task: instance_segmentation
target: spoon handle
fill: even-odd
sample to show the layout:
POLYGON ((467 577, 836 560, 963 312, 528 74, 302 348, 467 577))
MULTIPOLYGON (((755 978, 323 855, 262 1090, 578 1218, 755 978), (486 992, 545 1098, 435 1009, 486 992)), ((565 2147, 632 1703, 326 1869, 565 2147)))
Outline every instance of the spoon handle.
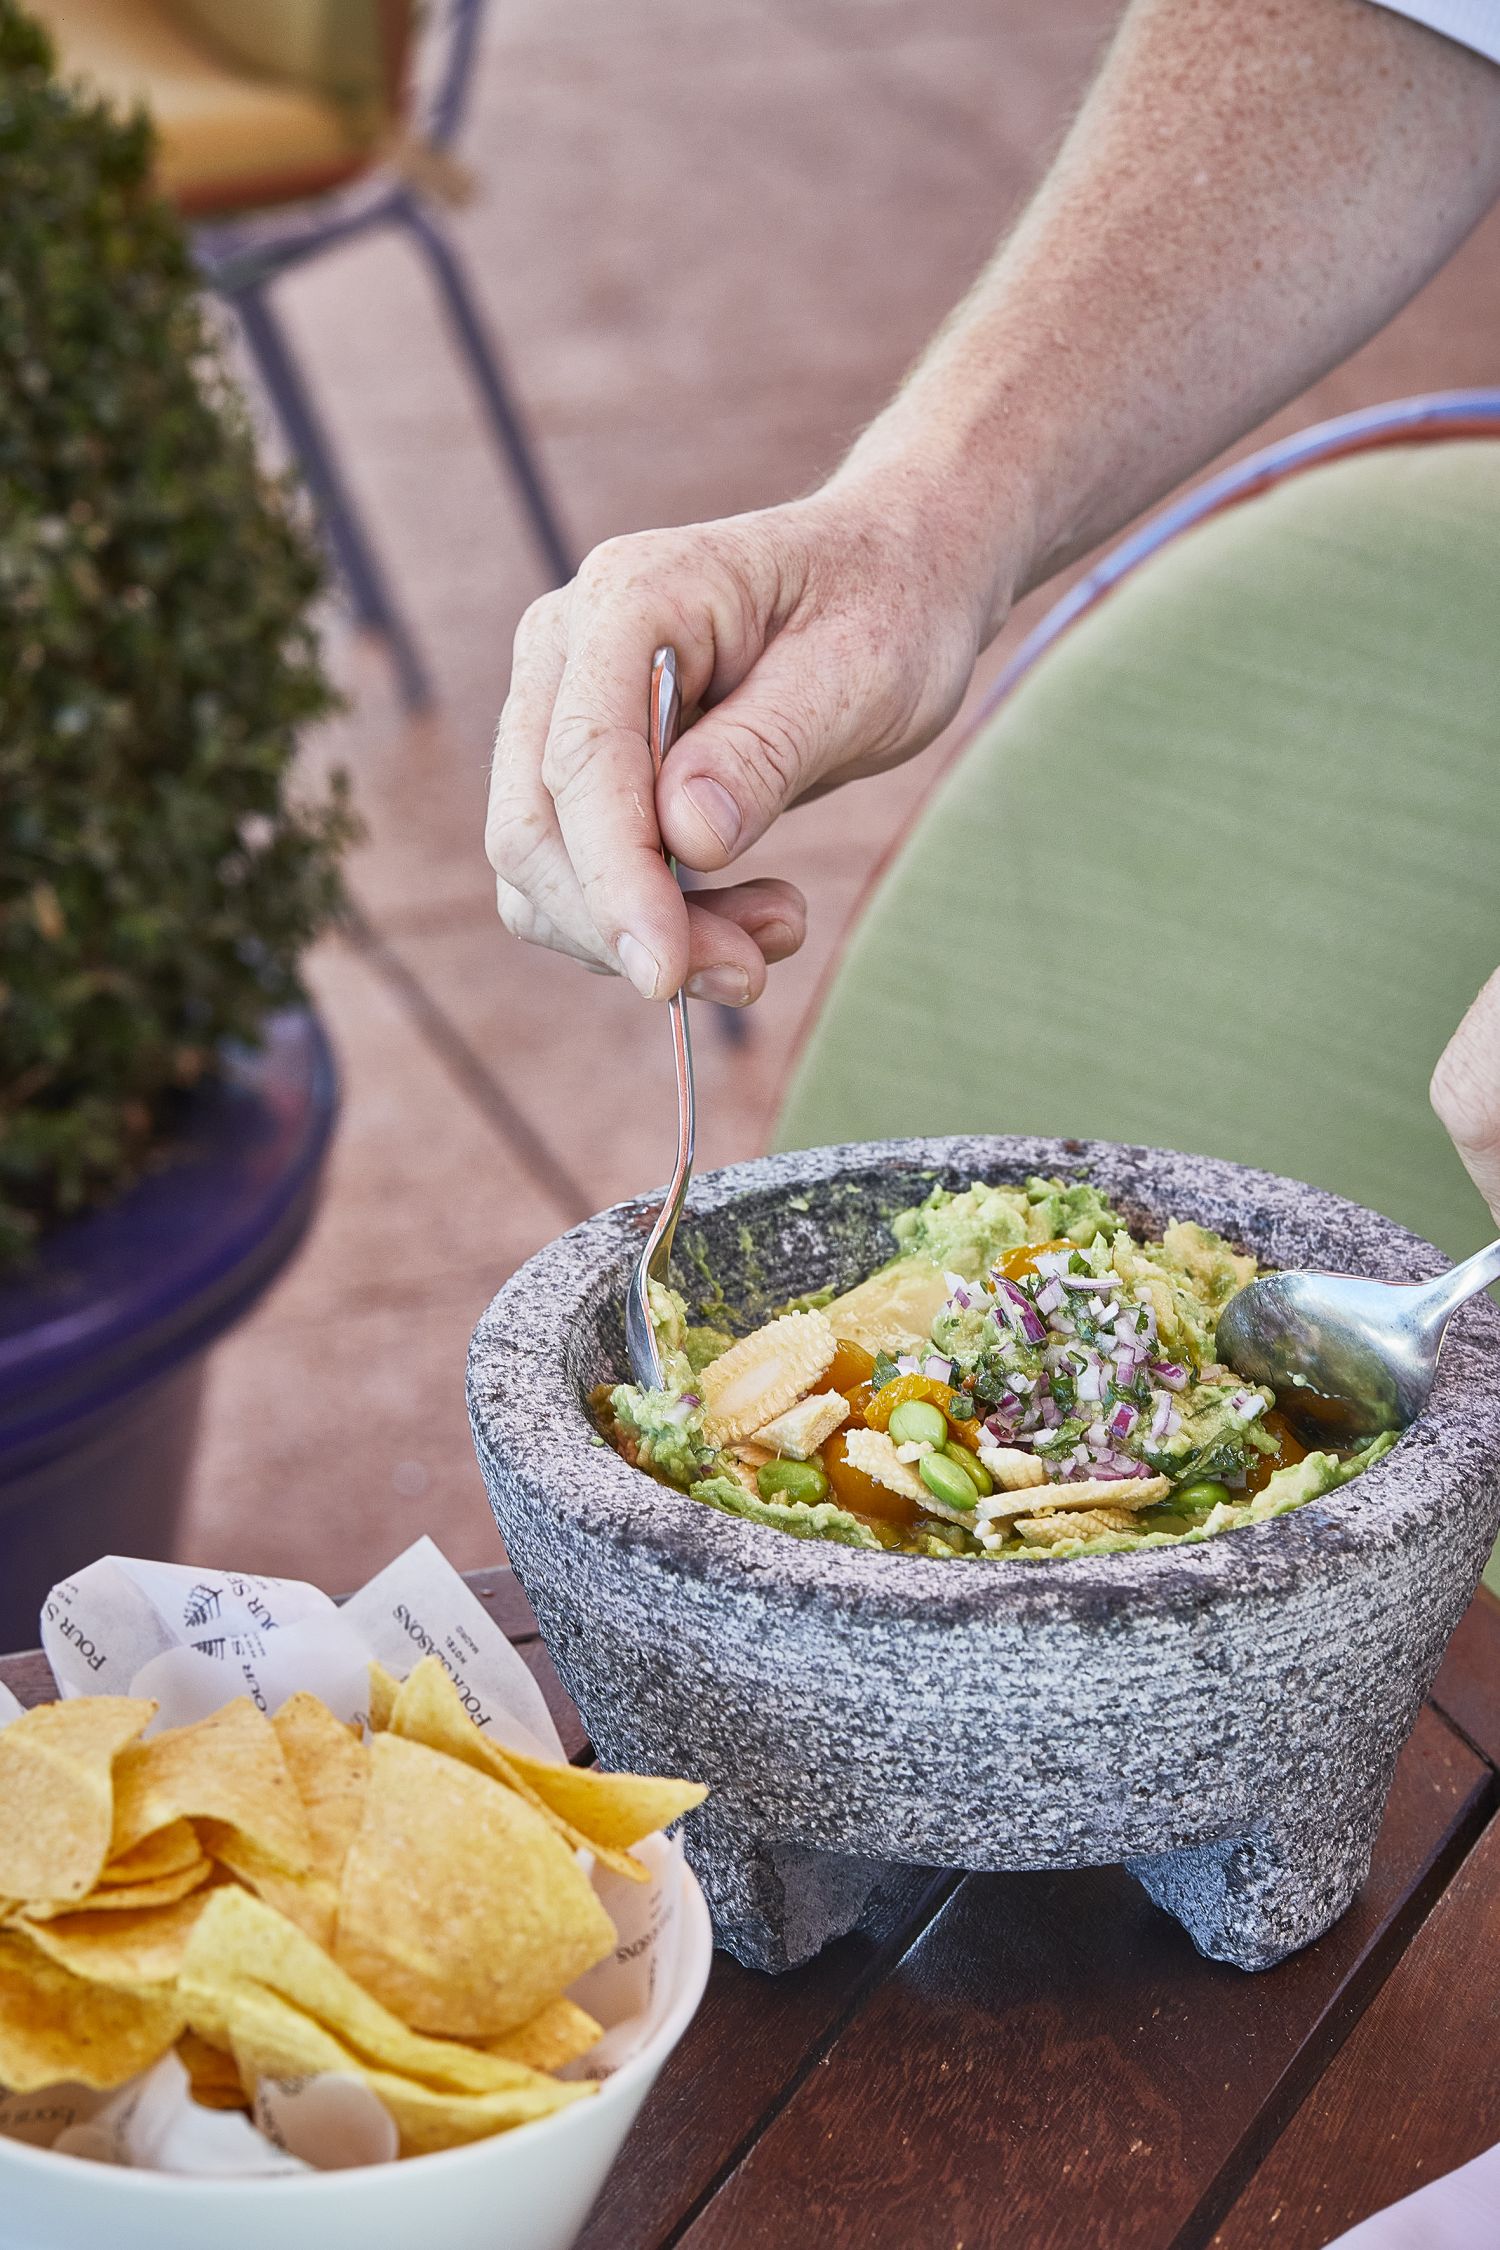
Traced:
MULTIPOLYGON (((663 1213, 664 1223, 654 1248, 650 1268, 657 1279, 665 1279, 672 1241, 694 1161, 696 1124, 694 1079, 685 992, 680 987, 669 1003, 678 1104, 678 1145, 673 1175, 663 1213)), ((648 736, 655 778, 659 779, 665 757, 675 741, 681 714, 681 698, 676 651, 664 646, 654 653, 651 677, 648 736)), ((668 869, 677 874, 676 861, 663 851, 668 869)))
POLYGON ((1425 1286, 1422 1293, 1422 1310, 1434 1333, 1439 1334, 1456 1309, 1470 1297, 1500 1279, 1500 1239, 1474 1254, 1425 1286))

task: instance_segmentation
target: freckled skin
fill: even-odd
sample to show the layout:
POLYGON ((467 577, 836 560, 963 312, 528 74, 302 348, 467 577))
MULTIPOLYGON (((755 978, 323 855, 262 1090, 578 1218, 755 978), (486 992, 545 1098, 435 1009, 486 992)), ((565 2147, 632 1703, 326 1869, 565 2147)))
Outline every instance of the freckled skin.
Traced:
POLYGON ((1102 538, 1327 370, 1385 322, 1456 248, 1500 191, 1500 69, 1462 48, 1363 0, 1146 0, 1129 11, 1095 86, 1038 196, 892 409, 856 449, 849 465, 913 444, 920 424, 926 461, 943 441, 981 481, 966 480, 982 511, 993 512, 1019 460, 1032 522, 1019 570, 998 582, 996 626, 1011 598, 1102 538))
POLYGON ((957 710, 978 653, 1022 593, 1107 536, 1336 363, 1385 322, 1450 255, 1500 191, 1500 68, 1367 0, 1135 0, 1041 190, 899 393, 825 485, 804 499, 733 519, 611 540, 588 557, 572 587, 544 598, 523 619, 496 748, 487 841, 507 927, 607 971, 623 965, 651 998, 724 969, 747 1001, 803 936, 806 903, 791 885, 766 878, 682 899, 658 857, 662 839, 690 869, 724 870, 793 802, 898 762, 925 746, 957 710), (688 724, 653 799, 643 721, 651 653, 663 640, 678 648, 688 724))

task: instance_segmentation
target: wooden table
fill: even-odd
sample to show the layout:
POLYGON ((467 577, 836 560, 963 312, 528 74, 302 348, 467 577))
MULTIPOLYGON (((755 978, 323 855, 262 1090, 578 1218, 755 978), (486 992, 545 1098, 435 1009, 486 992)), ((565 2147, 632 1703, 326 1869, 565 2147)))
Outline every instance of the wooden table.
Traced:
MULTIPOLYGON (((646 2106, 582 2238, 589 2250, 1108 2250, 1317 2250, 1343 2229, 1500 2139, 1500 1606, 1483 1592, 1461 1627, 1401 1762, 1369 1881, 1356 1904, 1319 1944, 1259 1977, 1207 1962, 1120 1870, 968 1878, 914 1870, 868 1916, 865 1926, 795 1974, 768 1980, 718 1956, 704 2004, 646 2106)), ((471 1580, 541 1680, 572 1756, 588 1748, 513 1575, 501 1569, 471 1580)), ((27 1702, 52 1691, 43 1658, 0 1659, 0 1675, 27 1702)))

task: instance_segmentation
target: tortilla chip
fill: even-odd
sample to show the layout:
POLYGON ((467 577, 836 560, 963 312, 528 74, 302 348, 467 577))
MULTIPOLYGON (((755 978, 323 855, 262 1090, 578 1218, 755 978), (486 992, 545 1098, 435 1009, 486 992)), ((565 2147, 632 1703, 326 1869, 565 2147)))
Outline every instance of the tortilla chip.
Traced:
POLYGON ((269 1989, 247 1984, 237 1988, 229 2005, 228 2023, 233 2052, 242 2080, 253 2085, 262 2075, 283 2078, 344 2071, 361 2077, 387 2108, 397 2125, 402 2156, 424 2154, 479 2139, 550 2114, 595 2091, 588 2084, 567 2084, 520 2066, 496 2063, 494 2067, 512 2072, 512 2083, 480 2094, 445 2091, 365 2063, 324 2026, 269 1989))
POLYGON ((233 2056, 188 2030, 178 2039, 176 2051, 188 2074, 190 2097, 201 2106, 217 2110, 248 2110, 252 2105, 243 2088, 233 2056))
POLYGON ((17 1898, 77 1901, 94 1888, 111 1849, 115 1757, 144 1730, 157 1706, 143 1699, 99 1696, 43 1704, 23 1713, 0 1732, 0 1894, 17 1898))
POLYGON ((235 1992, 254 1986, 283 1997, 301 2014, 325 2028, 365 2065, 388 2070, 442 2091, 477 2094, 505 2089, 516 2083, 516 2065, 472 2047, 415 2033, 369 1994, 295 1926, 247 1893, 229 1885, 213 1894, 194 1931, 178 1980, 193 2031, 213 2044, 227 2048, 229 2015, 235 1992))
POLYGON ((39 1921, 72 1912, 133 1912, 150 1907, 170 1905, 207 1883, 213 1871, 212 1861, 200 1851, 195 1862, 176 1873, 140 1883, 108 1885, 103 1881, 80 1901, 32 1901, 24 1908, 29 1921, 39 1921))
POLYGON ((402 1682, 376 1659, 369 1663, 369 1727, 372 1734, 387 1730, 390 1725, 391 1713, 402 1682))
POLYGON ((99 1888, 120 1884, 131 1885, 170 1877, 197 1864, 203 1855, 191 1821, 180 1819, 169 1823, 146 1837, 129 1852, 107 1862, 99 1878, 99 1888))
POLYGON ((706 1785, 679 1779, 612 1772, 596 1767, 576 1767, 506 1752, 514 1768, 551 1810, 601 1856, 615 1854, 665 1827, 704 1801, 708 1793, 706 1785))
MULTIPOLYGON (((471 1721, 451 1679, 437 1657, 423 1658, 400 1687, 390 1716, 390 1732, 438 1750, 507 1785, 548 1821, 571 1848, 590 1850, 609 1867, 635 1881, 649 1881, 649 1871, 611 1838, 597 1835, 550 1800, 544 1784, 560 1771, 571 1774, 574 1770, 525 1757, 488 1739, 471 1721)), ((696 1804, 704 1793, 691 1784, 669 1784, 671 1788, 692 1790, 691 1801, 696 1804)), ((630 1842, 651 1831, 649 1826, 638 1830, 630 1842)))
POLYGON ((47 1956, 26 1934, 0 1930, 0 2084, 21 2094, 66 2080, 101 2089, 115 2086, 152 2065, 173 2043, 185 2024, 183 2011, 173 1990, 158 1986, 133 1989, 84 1980, 47 1956))
POLYGON ((564 1996, 550 2003, 526 2023, 509 2032, 482 2042, 485 2052, 543 2071, 554 2072, 587 2053, 603 2035, 603 2027, 577 2004, 564 1996))
POLYGON ((349 1846, 359 1826, 370 1757, 357 1729, 344 1725, 317 1697, 300 1690, 283 1704, 271 1721, 307 1817, 312 1871, 336 1884, 349 1846))
POLYGON ((218 1823, 203 1822, 204 1841, 216 1861, 264 1901, 306 1933, 324 1950, 331 1952, 338 1905, 338 1885, 320 1872, 292 1873, 238 1831, 218 1823))
POLYGON ((615 1928, 571 1851, 548 1822, 509 1789, 450 1756, 390 1732, 375 1736, 361 1827, 347 1858, 341 1883, 335 1956, 354 1978, 406 2022, 425 2031, 468 2037, 491 2037, 524 2023, 616 1945, 615 1928))
POLYGON ((129 1987, 169 1984, 177 1975, 189 1938, 209 1895, 200 1892, 168 1905, 134 1911, 79 1911, 20 1926, 40 1950, 77 1976, 95 1982, 129 1987))
POLYGON ((292 1873, 305 1872, 310 1863, 308 1824, 273 1725, 243 1696, 192 1724, 166 1731, 121 1753, 115 1768, 115 1813, 110 1855, 114 1859, 134 1849, 145 1837, 181 1818, 216 1820, 238 1831, 292 1873))

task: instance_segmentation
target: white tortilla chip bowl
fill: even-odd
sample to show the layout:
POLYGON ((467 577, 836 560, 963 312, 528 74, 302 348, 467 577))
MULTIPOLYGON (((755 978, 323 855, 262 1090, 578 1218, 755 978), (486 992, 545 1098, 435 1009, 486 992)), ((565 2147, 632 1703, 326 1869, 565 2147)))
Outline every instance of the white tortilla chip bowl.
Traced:
POLYGON ((691 1872, 683 1867, 673 1997, 658 2027, 642 2050, 601 2084, 596 2094, 543 2120, 457 2149, 389 2164, 287 2176, 201 2178, 114 2167, 0 2137, 0 2245, 5 2250, 77 2250, 84 2244, 108 2245, 108 2250, 408 2250, 427 2242, 449 2250, 567 2250, 575 2239, 652 2085, 697 2010, 709 1973, 713 1938, 704 1898, 691 1872))

